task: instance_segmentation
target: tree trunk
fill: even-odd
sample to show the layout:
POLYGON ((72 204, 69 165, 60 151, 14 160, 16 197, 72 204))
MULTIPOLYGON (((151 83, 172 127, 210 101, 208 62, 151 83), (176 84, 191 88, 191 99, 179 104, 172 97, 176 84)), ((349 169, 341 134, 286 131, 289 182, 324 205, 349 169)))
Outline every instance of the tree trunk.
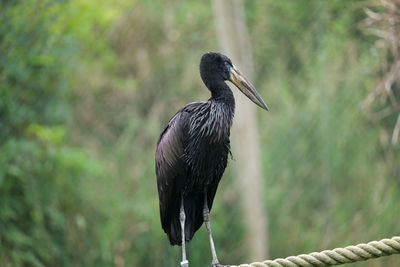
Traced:
MULTIPOLYGON (((249 256, 252 261, 268 258, 267 228, 267 219, 261 191, 263 187, 259 144, 258 127, 256 119, 256 106, 235 88, 232 88, 235 95, 236 104, 236 110, 232 133, 234 162, 237 176, 237 183, 240 189, 244 220, 246 227, 246 244, 249 249, 249 256)), ((217 32, 217 37, 222 47, 223 53, 230 57, 234 63, 251 82, 253 76, 253 67, 251 45, 245 22, 243 7, 241 0, 214 0, 214 13, 217 32)))

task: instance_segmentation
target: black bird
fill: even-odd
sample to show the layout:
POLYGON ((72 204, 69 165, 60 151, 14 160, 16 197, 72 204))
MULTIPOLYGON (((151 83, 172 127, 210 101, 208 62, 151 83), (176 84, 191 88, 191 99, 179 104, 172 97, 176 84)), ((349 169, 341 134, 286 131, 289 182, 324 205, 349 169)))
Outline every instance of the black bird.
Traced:
POLYGON ((160 216, 163 229, 168 236, 171 245, 182 245, 182 267, 189 266, 186 257, 185 242, 189 242, 204 221, 208 232, 213 259, 212 266, 220 266, 215 250, 210 227, 209 214, 217 188, 227 164, 228 155, 230 151, 230 130, 234 114, 235 104, 233 93, 225 82, 228 80, 235 84, 248 98, 263 109, 268 110, 266 105, 253 86, 232 63, 228 57, 219 53, 209 52, 202 56, 200 64, 200 72, 202 80, 211 93, 211 98, 207 101, 189 103, 175 114, 161 134, 157 147, 155 157, 155 164, 159 197, 160 216))

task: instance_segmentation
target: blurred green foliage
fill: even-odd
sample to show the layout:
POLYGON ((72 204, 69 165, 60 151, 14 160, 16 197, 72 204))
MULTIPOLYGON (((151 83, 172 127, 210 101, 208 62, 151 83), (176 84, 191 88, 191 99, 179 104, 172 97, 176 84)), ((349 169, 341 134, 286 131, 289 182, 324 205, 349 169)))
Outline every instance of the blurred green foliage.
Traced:
MULTIPOLYGON (((154 149, 160 132, 173 113, 186 103, 209 98, 198 74, 199 59, 204 52, 218 50, 211 3, 199 1, 128 1, 29 0, 0 2, 0 180, 0 266, 176 266, 180 260, 180 248, 170 246, 160 226, 154 169, 154 149)), ((390 145, 386 125, 370 120, 361 105, 368 92, 376 86, 376 67, 380 62, 381 52, 374 48, 374 39, 361 32, 359 23, 364 17, 364 1, 244 1, 246 17, 253 46, 256 74, 254 84, 270 105, 272 111, 259 117, 265 184, 265 200, 269 221, 270 257, 281 257, 392 236, 400 232, 399 156, 399 148, 390 145)), ((220 186, 212 213, 213 230, 220 259, 225 263, 238 263, 246 261, 247 251, 242 242, 244 233, 233 174, 234 168, 228 168, 220 186)), ((188 256, 193 266, 208 266, 211 259, 206 232, 202 228, 189 245, 188 256)), ((363 263, 362 266, 397 266, 398 256, 363 263)))
POLYGON ((0 64, 0 222, 0 266, 65 266, 75 264, 94 263, 99 256, 99 250, 92 246, 91 242, 97 243, 95 220, 101 213, 87 197, 81 182, 90 177, 98 175, 101 165, 90 157, 88 151, 73 145, 69 140, 70 129, 67 125, 73 117, 73 108, 69 100, 72 89, 72 79, 76 76, 73 69, 77 59, 75 55, 79 47, 76 38, 69 36, 75 32, 57 30, 65 5, 62 1, 57 2, 49 1, 12 1, 1 3, 0 48, 1 53, 0 64))

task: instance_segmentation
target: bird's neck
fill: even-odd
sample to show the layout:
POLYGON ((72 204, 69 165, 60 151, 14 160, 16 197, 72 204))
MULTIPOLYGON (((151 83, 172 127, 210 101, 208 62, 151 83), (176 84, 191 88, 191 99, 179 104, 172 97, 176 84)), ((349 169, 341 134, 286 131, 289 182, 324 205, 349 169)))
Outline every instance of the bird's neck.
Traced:
POLYGON ((210 86, 211 95, 211 99, 210 100, 217 102, 219 102, 224 104, 228 107, 234 112, 235 106, 235 100, 232 92, 228 85, 223 81, 218 83, 217 83, 212 86, 210 86))

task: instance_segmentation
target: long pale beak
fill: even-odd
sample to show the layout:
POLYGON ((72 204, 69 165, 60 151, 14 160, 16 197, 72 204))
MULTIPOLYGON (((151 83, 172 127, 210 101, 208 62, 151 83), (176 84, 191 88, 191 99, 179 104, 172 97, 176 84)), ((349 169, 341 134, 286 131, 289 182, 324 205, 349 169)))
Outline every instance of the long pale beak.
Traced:
POLYGON ((235 84, 242 93, 243 93, 252 101, 257 105, 262 108, 266 110, 268 110, 267 106, 255 88, 238 69, 233 65, 230 69, 230 81, 235 84))

